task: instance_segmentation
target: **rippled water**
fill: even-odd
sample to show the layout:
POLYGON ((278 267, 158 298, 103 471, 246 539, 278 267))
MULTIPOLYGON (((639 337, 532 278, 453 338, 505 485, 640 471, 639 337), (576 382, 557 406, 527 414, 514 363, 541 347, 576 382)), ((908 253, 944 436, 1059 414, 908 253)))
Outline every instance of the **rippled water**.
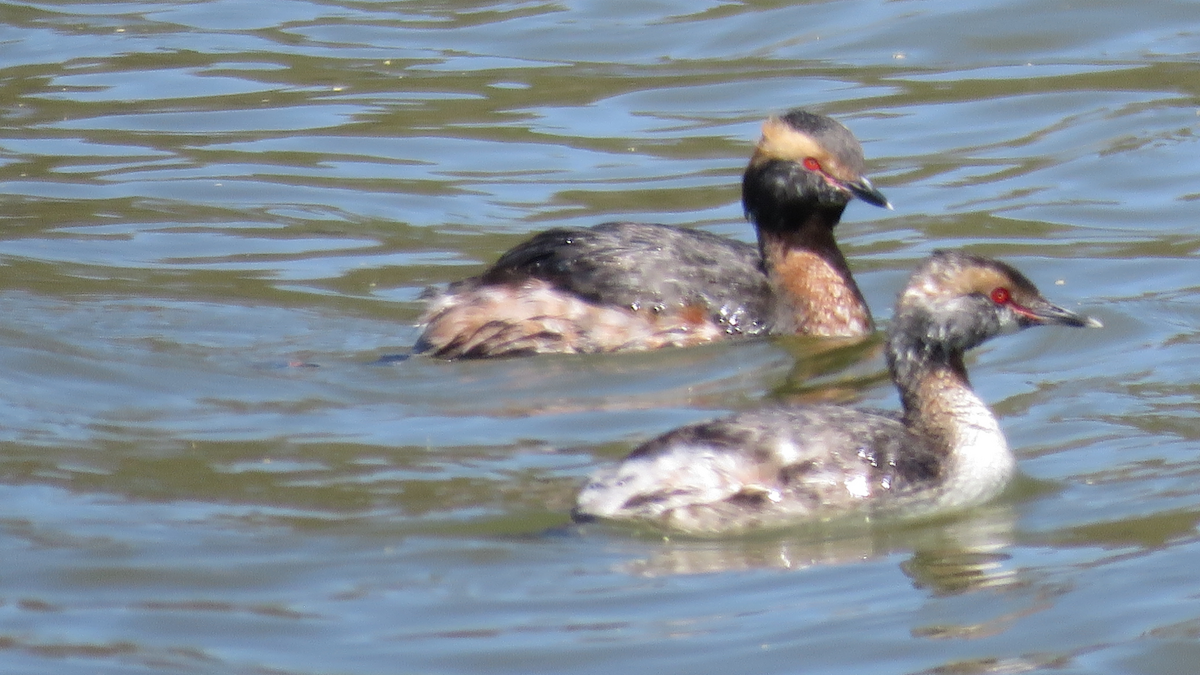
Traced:
POLYGON ((1000 673, 1191 673, 1200 654, 1199 493, 1200 233, 1200 5, 1190 2, 952 2, 948 0, 702 3, 267 2, 0 3, 0 165, 5 207, 0 218, 0 669, 7 673, 1000 673), (952 519, 870 531, 794 531, 726 541, 663 540, 620 529, 570 527, 567 512, 583 476, 661 430, 775 397, 822 398, 895 406, 878 361, 854 352, 815 357, 803 341, 755 341, 646 355, 526 359, 491 363, 381 362, 413 344, 423 288, 468 275, 534 230, 621 218, 678 223, 750 240, 737 200, 739 175, 764 116, 799 104, 838 116, 862 139, 875 180, 897 207, 894 213, 852 205, 839 233, 869 300, 883 318, 909 268, 934 248, 959 246, 1014 262, 1058 301, 1102 318, 1105 331, 1036 330, 990 344, 971 363, 974 383, 999 414, 1025 474, 999 502, 952 519))

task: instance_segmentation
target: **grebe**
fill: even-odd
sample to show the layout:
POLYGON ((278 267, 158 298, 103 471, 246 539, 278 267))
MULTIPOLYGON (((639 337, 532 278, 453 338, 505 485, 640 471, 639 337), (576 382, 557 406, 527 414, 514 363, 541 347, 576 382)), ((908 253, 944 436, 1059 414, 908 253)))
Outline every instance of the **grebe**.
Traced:
POLYGON ((874 327, 867 307, 832 233, 851 197, 877 206, 892 207, 864 175, 865 165, 861 146, 848 129, 829 117, 797 109, 768 120, 743 177, 743 207, 758 232, 758 247, 700 231, 665 225, 615 222, 588 228, 559 228, 543 232, 503 254, 497 262, 479 276, 457 282, 432 301, 421 321, 427 325, 414 350, 445 358, 475 358, 550 353, 589 353, 696 345, 739 335, 790 334, 855 337, 869 334, 874 327))
POLYGON ((917 268, 902 293, 886 336, 887 364, 902 399, 902 416, 830 405, 767 407, 673 430, 635 449, 621 464, 597 471, 580 493, 573 514, 580 521, 602 518, 648 522, 685 532, 714 534, 830 517, 855 512, 918 515, 981 504, 999 493, 1014 472, 1015 462, 994 415, 971 389, 963 361, 964 352, 995 336, 1036 325, 1101 326, 1098 322, 1049 303, 1024 275, 1004 263, 955 251, 938 251, 917 268))

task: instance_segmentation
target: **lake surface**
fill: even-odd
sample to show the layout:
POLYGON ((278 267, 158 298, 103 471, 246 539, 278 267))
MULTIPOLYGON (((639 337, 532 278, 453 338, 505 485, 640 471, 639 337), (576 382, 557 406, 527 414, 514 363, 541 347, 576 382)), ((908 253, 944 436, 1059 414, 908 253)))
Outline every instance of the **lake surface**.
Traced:
POLYGON ((0 3, 0 316, 0 672, 21 674, 232 673, 284 675, 612 673, 1123 673, 1195 673, 1200 645, 1200 3, 1163 0, 1069 1, 586 2, 146 2, 0 3), (862 139, 873 177, 896 211, 852 204, 838 233, 869 301, 883 321, 908 271, 934 248, 960 247, 1015 263, 1058 302, 1102 319, 1103 331, 1038 330, 990 343, 970 360, 973 383, 1001 418, 1023 475, 997 502, 953 518, 876 528, 808 528, 719 540, 666 539, 623 527, 572 527, 567 514, 583 477, 663 430, 771 400, 833 400, 896 407, 879 357, 855 350, 820 355, 804 340, 764 340, 650 354, 454 363, 381 359, 412 347, 424 288, 470 275, 535 230, 621 219, 670 222, 751 241, 738 201, 740 174, 766 115, 800 105, 838 117, 862 139))

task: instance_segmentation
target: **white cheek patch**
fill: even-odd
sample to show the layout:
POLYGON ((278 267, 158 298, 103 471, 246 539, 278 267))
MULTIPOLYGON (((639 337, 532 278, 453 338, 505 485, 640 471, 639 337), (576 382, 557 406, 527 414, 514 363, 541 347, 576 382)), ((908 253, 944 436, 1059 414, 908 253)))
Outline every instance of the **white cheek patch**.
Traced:
POLYGON ((1006 319, 1001 321, 1001 328, 1000 335, 1008 335, 1016 333, 1020 331, 1022 327, 1017 321, 1008 319, 1006 319))

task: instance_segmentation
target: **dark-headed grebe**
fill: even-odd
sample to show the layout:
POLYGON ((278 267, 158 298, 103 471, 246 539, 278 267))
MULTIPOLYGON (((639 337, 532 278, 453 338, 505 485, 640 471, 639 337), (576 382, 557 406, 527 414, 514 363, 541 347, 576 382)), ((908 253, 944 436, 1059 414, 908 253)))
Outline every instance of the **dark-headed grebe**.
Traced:
POLYGON ((689 533, 721 533, 857 512, 915 515, 966 507, 991 499, 1007 484, 1016 464, 993 414, 971 389, 963 361, 964 352, 994 336, 1037 325, 1100 326, 1098 322, 1049 303, 1023 274, 1001 262, 953 251, 939 251, 917 268, 899 299, 886 339, 887 362, 902 401, 903 416, 830 405, 803 407, 768 407, 674 430, 639 447, 617 466, 598 471, 579 494, 574 514, 577 520, 599 518, 644 521, 689 533))
POLYGON ((743 206, 758 231, 758 247, 708 233, 666 225, 616 222, 589 228, 547 230, 510 250, 481 275, 453 284, 431 303, 422 321, 427 324, 415 350, 446 358, 472 358, 549 353, 592 353, 702 344, 732 336, 772 333, 854 337, 868 334, 874 329, 868 309, 832 233, 852 196, 890 209, 886 198, 867 180, 861 146, 848 129, 831 118, 798 109, 769 119, 743 177, 743 206))

